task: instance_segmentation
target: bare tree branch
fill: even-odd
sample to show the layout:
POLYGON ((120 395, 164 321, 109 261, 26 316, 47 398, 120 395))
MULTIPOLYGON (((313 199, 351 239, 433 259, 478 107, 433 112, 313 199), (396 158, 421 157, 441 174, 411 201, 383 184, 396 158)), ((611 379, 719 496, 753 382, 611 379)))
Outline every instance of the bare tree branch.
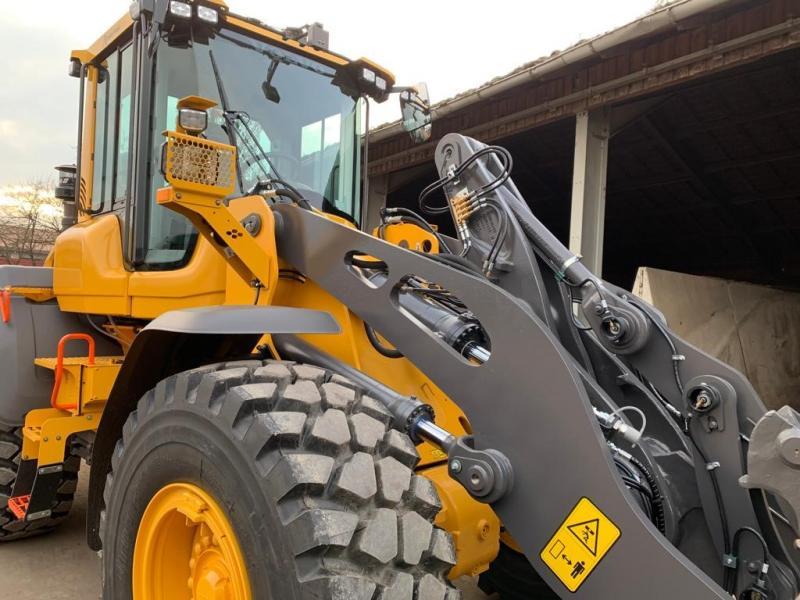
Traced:
POLYGON ((23 185, 12 186, 3 190, 3 201, 0 205, 0 263, 11 264, 41 264, 51 249, 60 230, 62 210, 61 203, 52 195, 53 185, 52 181, 40 180, 23 185))

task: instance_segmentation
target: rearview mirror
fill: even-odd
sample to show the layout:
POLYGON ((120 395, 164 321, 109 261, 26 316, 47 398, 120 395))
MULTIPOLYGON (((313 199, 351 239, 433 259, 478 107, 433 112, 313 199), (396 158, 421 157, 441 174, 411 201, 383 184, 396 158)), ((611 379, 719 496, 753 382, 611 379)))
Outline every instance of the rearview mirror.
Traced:
POLYGON ((403 123, 403 127, 410 135, 415 143, 421 143, 430 140, 432 131, 430 104, 427 86, 424 82, 402 90, 399 97, 403 123))

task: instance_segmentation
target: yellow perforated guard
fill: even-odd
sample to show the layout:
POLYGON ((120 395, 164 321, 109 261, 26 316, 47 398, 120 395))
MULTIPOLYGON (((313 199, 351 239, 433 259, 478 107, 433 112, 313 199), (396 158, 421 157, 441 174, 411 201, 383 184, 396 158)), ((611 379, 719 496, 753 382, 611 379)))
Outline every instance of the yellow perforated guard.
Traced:
POLYGON ((236 151, 233 146, 189 135, 172 132, 167 132, 167 148, 165 170, 166 180, 177 190, 183 190, 221 197, 227 196, 233 192, 235 184, 236 151))

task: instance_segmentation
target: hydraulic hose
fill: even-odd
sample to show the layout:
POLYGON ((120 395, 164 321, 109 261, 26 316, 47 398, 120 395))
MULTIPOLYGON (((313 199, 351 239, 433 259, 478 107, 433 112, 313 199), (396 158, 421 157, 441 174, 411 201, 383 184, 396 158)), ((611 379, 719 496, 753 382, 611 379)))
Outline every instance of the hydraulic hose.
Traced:
POLYGON ((281 357, 312 364, 329 370, 349 379, 364 389, 368 390, 370 396, 381 402, 392 415, 397 428, 408 433, 414 438, 417 421, 422 420, 433 421, 433 413, 431 407, 412 397, 402 395, 364 373, 309 344, 296 336, 289 334, 277 334, 272 336, 272 340, 281 357))
POLYGON ((556 236, 542 223, 533 215, 527 205, 522 202, 515 194, 509 192, 506 203, 513 213, 525 234, 536 248, 538 248, 551 263, 559 276, 574 284, 580 284, 595 277, 590 270, 580 262, 579 258, 560 242, 556 236))

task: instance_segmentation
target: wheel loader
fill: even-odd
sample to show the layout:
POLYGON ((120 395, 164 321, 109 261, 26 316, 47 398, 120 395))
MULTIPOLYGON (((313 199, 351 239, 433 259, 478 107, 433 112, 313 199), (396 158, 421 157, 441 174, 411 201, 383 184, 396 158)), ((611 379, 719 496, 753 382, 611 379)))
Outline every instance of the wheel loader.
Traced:
POLYGON ((318 24, 281 30, 233 13, 222 0, 136 0, 125 15, 92 46, 71 55, 70 74, 80 80, 78 164, 61 168, 57 195, 65 201, 65 227, 43 267, 0 267, 0 373, 0 482, 3 501, 0 536, 4 542, 49 531, 66 518, 82 460, 90 465, 87 542, 101 554, 105 599, 313 599, 452 600, 461 596, 451 582, 464 575, 478 576, 481 589, 502 598, 791 600, 800 586, 800 418, 790 407, 768 412, 746 377, 677 337, 656 309, 592 273, 538 220, 511 178, 514 159, 505 149, 449 132, 435 146, 436 179, 404 207, 380 207, 380 224, 367 231, 364 186, 369 139, 366 104, 399 93, 404 126, 418 143, 431 143, 431 115, 424 86, 397 87, 391 73, 367 59, 350 60, 330 50, 328 33, 318 24), (427 222, 436 215, 452 222, 451 236, 427 222))

